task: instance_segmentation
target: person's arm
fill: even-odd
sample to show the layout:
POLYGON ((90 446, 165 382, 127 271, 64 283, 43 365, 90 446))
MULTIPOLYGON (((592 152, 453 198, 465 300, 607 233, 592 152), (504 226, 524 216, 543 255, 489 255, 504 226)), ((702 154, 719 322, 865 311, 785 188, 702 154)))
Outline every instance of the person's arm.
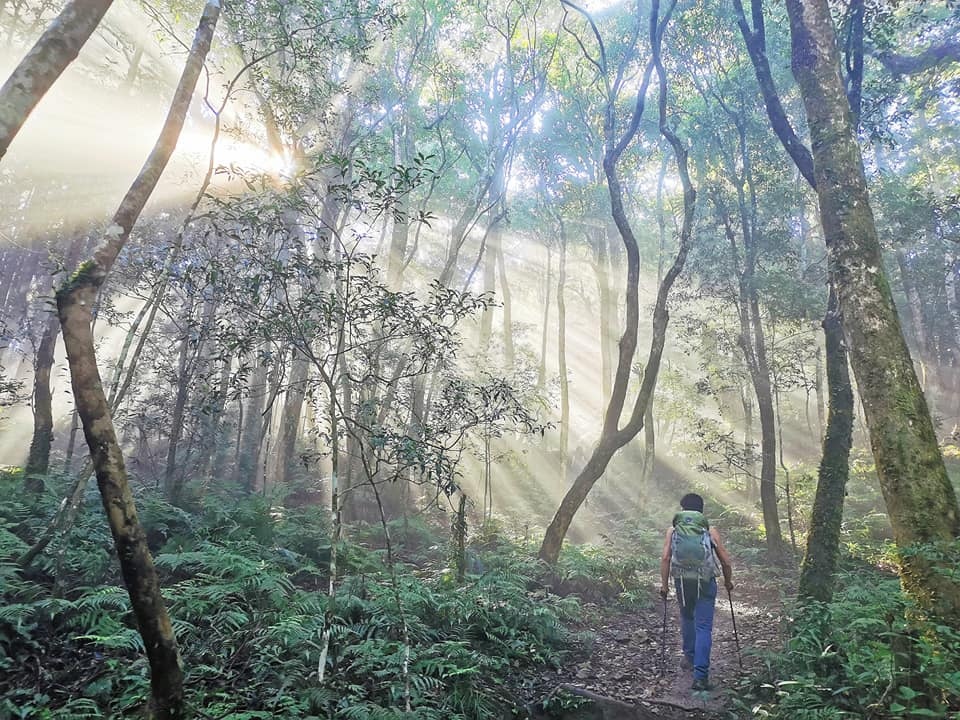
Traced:
POLYGON ((718 559, 721 565, 725 586, 728 591, 733 589, 732 572, 732 566, 730 557, 722 542, 719 533, 716 528, 710 527, 710 533, 718 559))
POLYGON ((662 555, 660 568, 661 576, 661 588, 660 593, 663 598, 667 597, 669 590, 669 577, 670 567, 671 545, 672 535, 674 531, 671 527, 666 534, 662 555))

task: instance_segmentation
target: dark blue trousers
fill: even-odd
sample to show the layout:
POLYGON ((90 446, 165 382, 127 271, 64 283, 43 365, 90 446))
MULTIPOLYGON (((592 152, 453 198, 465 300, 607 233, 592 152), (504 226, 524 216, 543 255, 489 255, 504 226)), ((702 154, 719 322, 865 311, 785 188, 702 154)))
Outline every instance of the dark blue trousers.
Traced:
POLYGON ((675 582, 677 596, 680 607, 682 646, 684 655, 693 665, 693 675, 695 679, 708 679, 712 636, 712 629, 717 591, 717 583, 715 577, 705 581, 691 580, 684 580, 677 578, 675 582))

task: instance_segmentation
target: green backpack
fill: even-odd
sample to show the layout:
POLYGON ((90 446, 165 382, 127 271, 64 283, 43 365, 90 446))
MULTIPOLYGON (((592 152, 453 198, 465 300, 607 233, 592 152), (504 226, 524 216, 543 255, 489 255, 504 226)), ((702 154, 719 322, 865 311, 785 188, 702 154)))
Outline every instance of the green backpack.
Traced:
POLYGON ((701 512, 685 510, 677 513, 673 519, 674 532, 672 536, 670 565, 672 574, 676 578, 704 580, 717 576, 719 565, 709 531, 709 524, 706 518, 701 512))

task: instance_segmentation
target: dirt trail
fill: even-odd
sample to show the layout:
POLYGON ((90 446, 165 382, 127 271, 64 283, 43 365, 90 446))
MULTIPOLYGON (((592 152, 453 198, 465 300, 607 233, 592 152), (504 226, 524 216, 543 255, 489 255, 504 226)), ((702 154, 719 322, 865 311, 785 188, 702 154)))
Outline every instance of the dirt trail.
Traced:
MULTIPOLYGON (((542 676, 538 682, 541 698, 559 686, 581 690, 635 706, 637 710, 636 717, 679 718, 716 718, 728 704, 740 671, 729 601, 725 590, 721 589, 716 605, 710 678, 716 689, 709 693, 691 691, 692 673, 680 669, 681 656, 678 607, 672 592, 667 601, 667 633, 661 673, 661 641, 663 630, 663 603, 658 599, 651 607, 635 612, 598 613, 593 622, 586 618, 581 628, 596 635, 588 654, 573 660, 565 667, 542 676)), ((744 672, 749 673, 760 662, 749 651, 776 649, 781 642, 783 618, 781 594, 773 571, 740 567, 732 596, 744 672)))

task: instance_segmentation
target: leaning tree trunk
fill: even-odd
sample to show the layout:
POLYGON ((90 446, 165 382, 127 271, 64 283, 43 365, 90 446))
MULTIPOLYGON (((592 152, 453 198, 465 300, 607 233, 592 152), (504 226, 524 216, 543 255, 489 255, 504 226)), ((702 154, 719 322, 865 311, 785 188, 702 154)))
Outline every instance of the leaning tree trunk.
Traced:
POLYGON ((152 705, 155 716, 163 720, 185 717, 182 665, 178 647, 160 590, 159 582, 143 529, 140 523, 97 365, 92 328, 92 310, 96 297, 174 150, 205 58, 209 50, 220 9, 219 0, 207 0, 186 64, 160 135, 144 166, 120 205, 101 245, 57 293, 57 303, 69 365, 76 408, 80 416, 96 474, 103 506, 108 518, 125 582, 150 665, 152 705))
POLYGON ((70 63, 77 57, 80 50, 98 25, 111 4, 113 0, 72 0, 61 12, 15 69, 0 90, 0 160, 4 156, 9 146, 34 108, 70 63))
POLYGON ((849 473, 848 458, 852 442, 853 412, 853 397, 836 291, 831 287, 826 314, 823 321, 826 349, 828 384, 830 390, 827 431, 823 441, 823 449, 806 550, 802 565, 797 595, 803 601, 813 600, 826 603, 832 599, 835 572, 839 555, 839 544, 846 485, 849 473))
POLYGON ((878 237, 868 195, 861 154, 841 76, 835 32, 827 0, 787 0, 792 42, 792 66, 805 106, 812 147, 820 213, 827 241, 831 275, 838 292, 848 350, 864 409, 878 475, 901 558, 901 579, 905 590, 922 605, 952 622, 960 623, 960 588, 949 555, 915 551, 924 544, 946 547, 960 535, 960 510, 939 449, 931 418, 905 342, 884 269, 878 237))
POLYGON ((615 453, 638 434, 642 428, 647 405, 653 394, 664 347, 669 314, 667 304, 669 292, 684 266, 689 246, 696 194, 690 181, 687 169, 687 152, 682 142, 668 125, 666 110, 667 87, 665 70, 660 59, 662 35, 676 4, 672 1, 660 22, 659 1, 654 0, 650 13, 651 62, 647 66, 630 124, 620 139, 614 137, 614 108, 616 98, 610 98, 606 108, 605 127, 606 149, 603 163, 611 201, 611 212, 622 237, 627 257, 626 318, 624 333, 621 337, 618 361, 611 394, 599 440, 587 462, 566 494, 547 529, 538 554, 539 558, 551 564, 558 560, 563 540, 575 514, 615 453), (639 323, 639 254, 637 242, 625 212, 618 170, 619 159, 634 137, 643 113, 644 101, 650 76, 655 66, 659 79, 659 130, 672 145, 683 190, 684 210, 677 255, 659 288, 652 318, 652 340, 639 389, 628 422, 621 429, 620 422, 637 344, 639 323))

